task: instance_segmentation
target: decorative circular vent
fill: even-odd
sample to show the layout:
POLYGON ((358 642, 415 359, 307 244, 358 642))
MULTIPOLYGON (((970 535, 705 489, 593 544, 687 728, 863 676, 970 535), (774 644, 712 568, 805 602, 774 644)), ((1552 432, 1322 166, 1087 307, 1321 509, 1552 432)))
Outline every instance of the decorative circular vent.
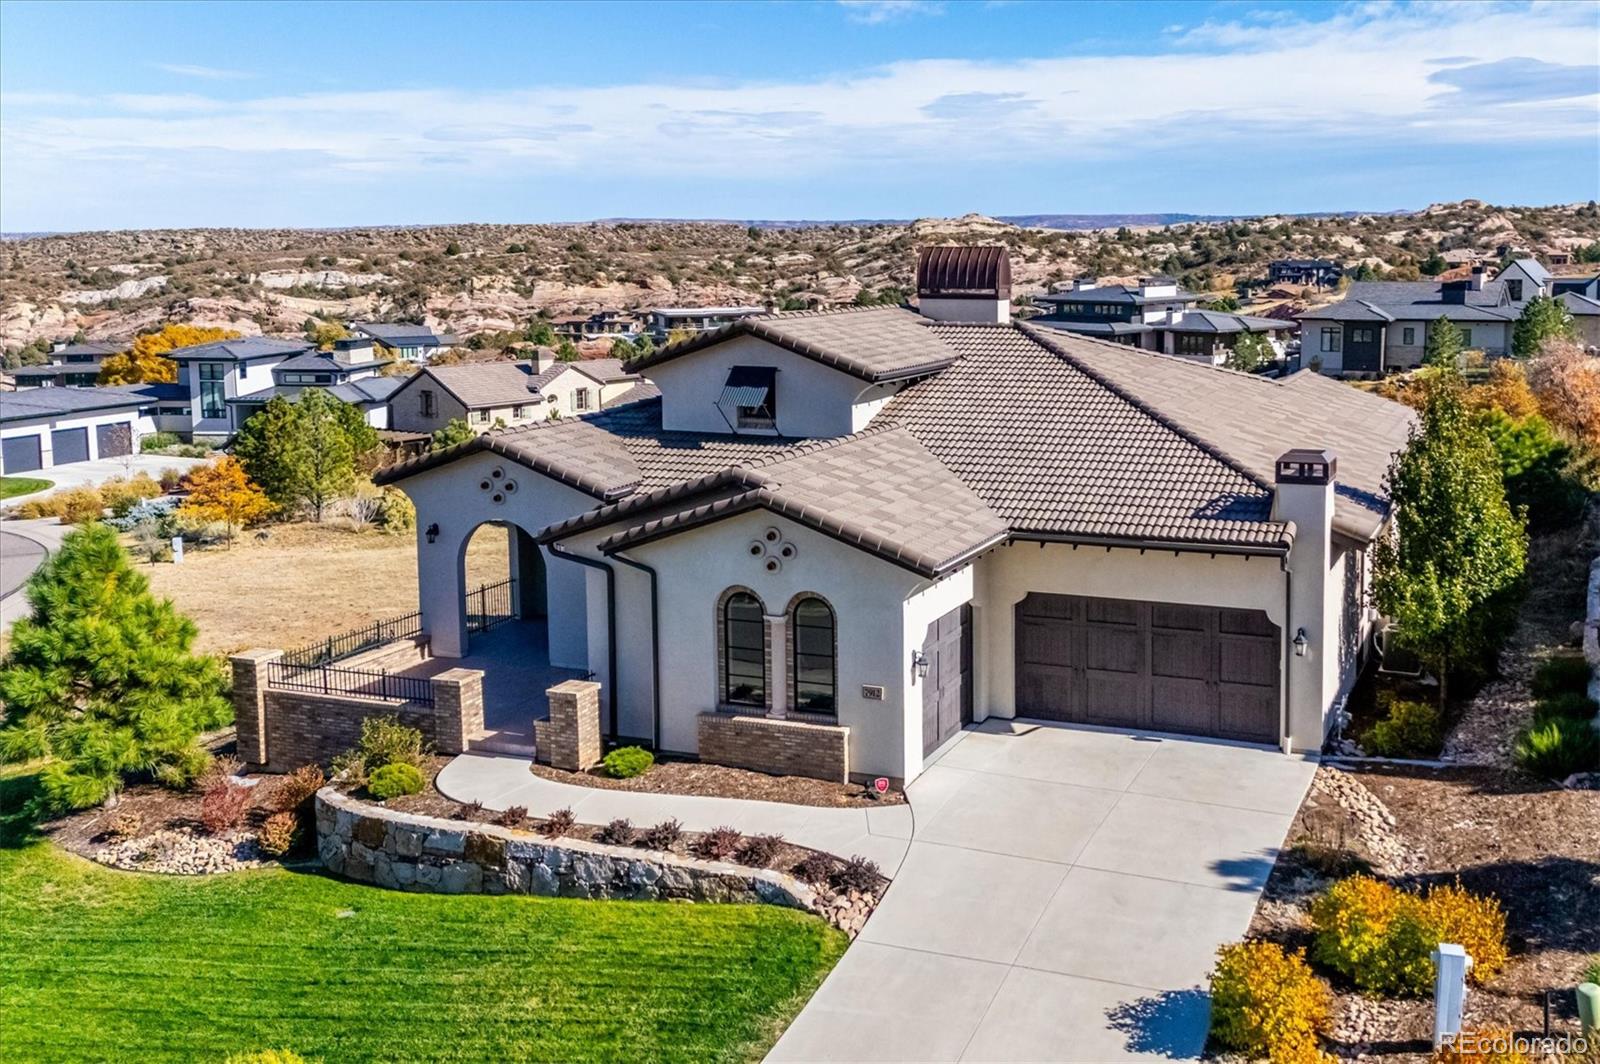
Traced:
POLYGON ((765 570, 770 573, 777 573, 781 571, 782 567, 782 563, 778 558, 770 557, 765 560, 764 565, 765 570))
POLYGON ((504 483, 502 489, 507 494, 514 494, 517 490, 517 483, 515 480, 507 479, 504 483))
POLYGON ((794 544, 785 542, 779 547, 778 552, 779 556, 785 559, 792 559, 797 556, 797 549, 794 544))
POLYGON ((753 541, 748 548, 748 553, 753 557, 760 557, 764 555, 766 550, 765 545, 759 541, 753 541))
POLYGON ((752 541, 747 548, 750 556, 763 559, 762 564, 765 571, 769 573, 781 572, 783 560, 791 560, 797 557, 799 551, 795 545, 784 540, 782 531, 776 527, 769 527, 763 531, 761 540, 752 541))
POLYGON ((492 469, 490 473, 491 478, 498 480, 504 478, 505 474, 503 468, 497 467, 492 469))
POLYGON ((775 544, 782 541, 782 533, 777 527, 768 527, 764 533, 764 539, 769 543, 775 544))

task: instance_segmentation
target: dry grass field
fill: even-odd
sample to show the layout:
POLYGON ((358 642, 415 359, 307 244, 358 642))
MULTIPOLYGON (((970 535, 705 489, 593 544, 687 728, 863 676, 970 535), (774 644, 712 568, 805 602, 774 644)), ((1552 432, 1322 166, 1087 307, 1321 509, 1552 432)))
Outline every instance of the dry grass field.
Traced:
MULTIPOLYGON (((301 523, 271 527, 265 540, 243 533, 233 545, 188 551, 181 566, 168 562, 142 566, 155 593, 169 598, 200 627, 199 651, 229 653, 252 647, 292 647, 382 618, 408 613, 418 608, 415 534, 391 535, 371 529, 354 531, 331 524, 301 523)), ((474 536, 468 550, 468 580, 472 585, 504 579, 507 571, 505 529, 484 525, 474 536)))

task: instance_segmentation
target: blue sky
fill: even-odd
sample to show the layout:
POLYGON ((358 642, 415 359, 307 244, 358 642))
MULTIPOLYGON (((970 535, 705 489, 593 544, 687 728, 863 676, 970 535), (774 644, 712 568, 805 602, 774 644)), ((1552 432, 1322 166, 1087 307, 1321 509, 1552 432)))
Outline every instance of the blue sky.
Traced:
POLYGON ((1469 196, 1500 202, 1545 203, 1600 197, 1600 4, 939 3, 890 2, 733 4, 0 4, 0 230, 15 231, 172 226, 341 225, 579 220, 600 217, 858 218, 958 214, 1143 212, 1246 213, 1411 207, 1469 196))

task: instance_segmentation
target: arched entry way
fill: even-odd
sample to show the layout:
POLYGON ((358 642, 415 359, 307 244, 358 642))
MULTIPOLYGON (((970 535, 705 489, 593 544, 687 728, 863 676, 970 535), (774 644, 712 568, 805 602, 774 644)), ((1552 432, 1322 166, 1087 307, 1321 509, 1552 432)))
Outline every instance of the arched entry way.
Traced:
POLYGON ((514 523, 486 522, 476 527, 464 543, 461 557, 463 608, 468 638, 468 653, 472 653, 477 636, 508 622, 517 621, 541 629, 543 649, 548 654, 548 584, 545 558, 532 536, 514 523))

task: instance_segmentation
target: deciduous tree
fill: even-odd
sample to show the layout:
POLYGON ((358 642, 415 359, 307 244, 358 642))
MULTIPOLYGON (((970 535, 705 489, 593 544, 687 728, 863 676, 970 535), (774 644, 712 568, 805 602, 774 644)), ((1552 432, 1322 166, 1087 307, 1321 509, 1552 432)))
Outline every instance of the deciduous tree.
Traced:
POLYGON ((179 509, 202 520, 223 522, 227 527, 230 544, 240 529, 264 518, 272 511, 273 505, 261 488, 250 479, 238 459, 230 455, 191 471, 187 478, 190 493, 179 509))
POLYGON ((1589 355, 1576 343, 1565 339, 1545 343, 1540 354, 1528 367, 1529 383, 1543 416, 1574 439, 1592 446, 1600 446, 1600 360, 1589 355))
POLYGON ((1277 356, 1266 334, 1244 333, 1239 335, 1234 347, 1230 350, 1225 363, 1228 368, 1244 372, 1252 372, 1262 366, 1271 363, 1277 356))
POLYGON ((111 528, 99 524, 68 534, 61 547, 30 579, 26 593, 33 612, 12 627, 10 653, 0 665, 0 700, 7 708, 0 734, 0 754, 9 761, 50 757, 42 776, 42 793, 47 806, 59 810, 90 807, 115 794, 128 774, 150 771, 186 775, 205 759, 195 740, 201 732, 222 726, 232 716, 217 660, 191 653, 197 628, 167 601, 152 596, 146 579, 131 566, 111 528))
POLYGON ((207 328, 179 323, 169 323, 156 332, 137 336, 129 351, 111 355, 102 362, 99 383, 103 385, 131 384, 153 382, 171 382, 177 380, 177 365, 165 354, 176 349, 221 340, 239 338, 239 332, 218 328, 207 328))

